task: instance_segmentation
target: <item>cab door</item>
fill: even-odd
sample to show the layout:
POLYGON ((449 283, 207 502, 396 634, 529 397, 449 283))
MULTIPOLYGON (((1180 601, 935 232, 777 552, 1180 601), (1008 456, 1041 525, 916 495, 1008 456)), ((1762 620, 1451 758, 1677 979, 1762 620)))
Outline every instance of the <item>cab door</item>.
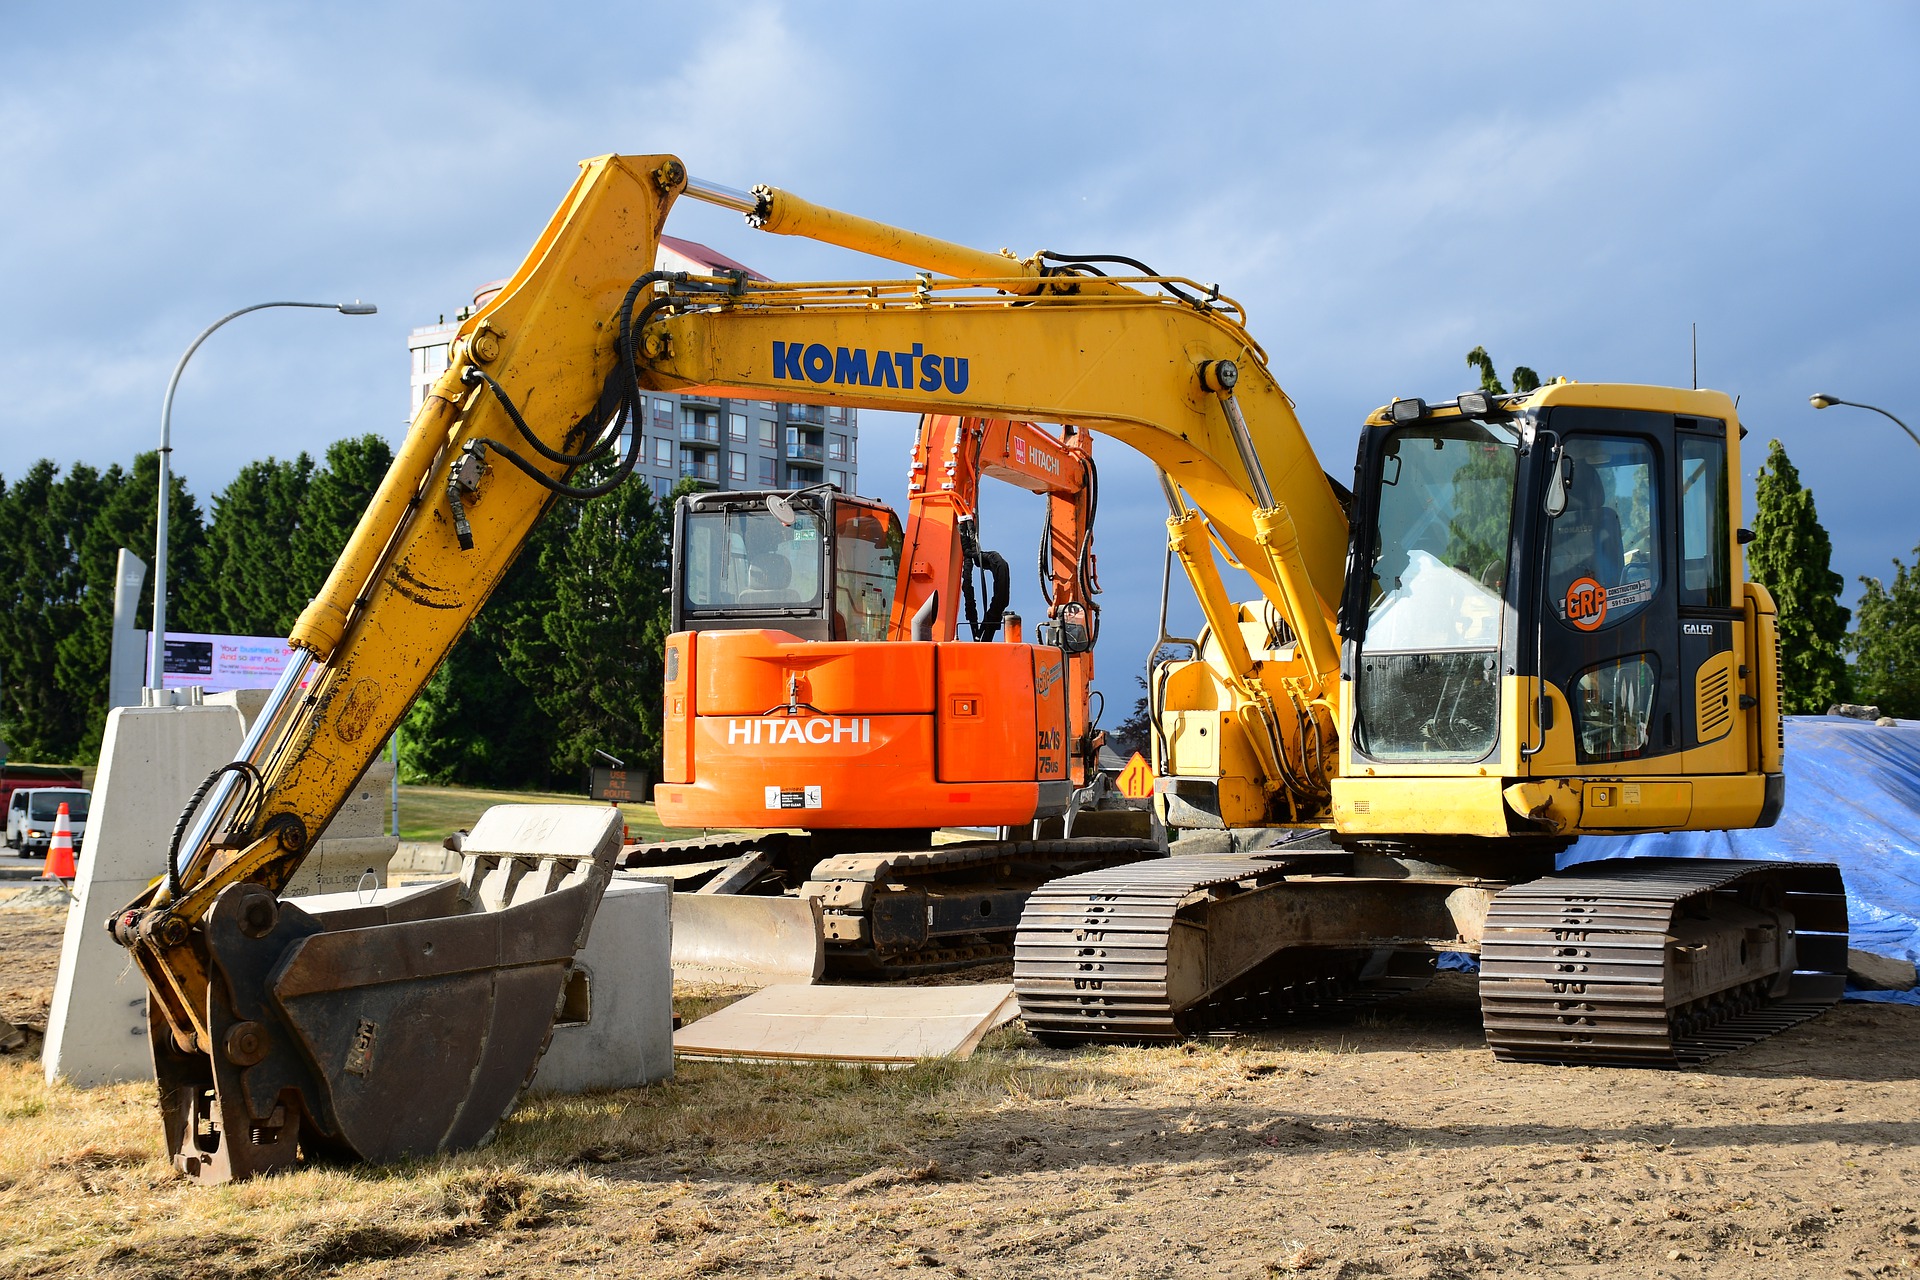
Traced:
POLYGON ((1576 765, 1614 766, 1604 772, 1634 773, 1631 763, 1680 752, 1692 727, 1679 695, 1687 657, 1681 653, 1674 508, 1675 428, 1671 414, 1559 405, 1547 414, 1544 426, 1553 433, 1566 506, 1544 523, 1545 590, 1539 603, 1541 675, 1563 692, 1571 711, 1576 765))

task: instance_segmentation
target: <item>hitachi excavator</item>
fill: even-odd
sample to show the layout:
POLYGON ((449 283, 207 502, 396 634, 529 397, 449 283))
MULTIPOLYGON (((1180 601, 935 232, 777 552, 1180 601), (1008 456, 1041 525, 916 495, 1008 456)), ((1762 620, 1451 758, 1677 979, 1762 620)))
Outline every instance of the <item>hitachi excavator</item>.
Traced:
POLYGON ((1095 764, 1099 736, 1088 715, 1100 610, 1092 539, 1098 486, 1088 433, 1015 421, 925 415, 915 438, 906 529, 887 506, 818 484, 793 493, 720 492, 682 496, 676 508, 671 640, 667 643, 663 811, 672 825, 730 832, 632 849, 624 865, 674 877, 699 895, 678 905, 676 955, 691 968, 776 971, 774 951, 797 943, 794 968, 823 963, 832 973, 895 977, 1009 956, 1026 896, 1048 881, 1164 853, 1151 813, 1125 804, 1095 764), (979 484, 992 477, 1046 497, 1039 569, 1047 616, 1028 645, 1022 618, 1007 611, 1011 572, 1004 556, 980 546, 979 484), (1001 828, 995 837, 934 844, 931 817, 959 804, 967 827, 1001 828), (795 897, 819 903, 821 919, 788 909, 795 897))
MULTIPOLYGON (((1775 608, 1739 571, 1738 416, 1722 393, 1562 381, 1524 394, 1394 399, 1363 426, 1350 500, 1325 475, 1236 303, 1218 291, 1120 257, 989 254, 823 208, 772 188, 744 192, 692 180, 675 157, 604 156, 590 162, 508 285, 469 319, 353 539, 288 640, 299 654, 237 760, 186 817, 162 879, 109 923, 148 978, 169 1143, 183 1167, 234 1178, 320 1152, 382 1158, 481 1141, 516 1089, 419 1090, 421 1038, 389 1037, 394 1016, 433 1026, 470 1078, 523 1079, 539 1049, 535 1026, 473 1051, 483 1007, 552 995, 607 872, 604 861, 471 868, 446 917, 323 920, 275 897, 357 775, 490 592, 548 504, 603 492, 631 471, 643 439, 595 479, 648 387, 1049 424, 1113 437, 1158 466, 1168 506, 1168 550, 1194 589, 1206 626, 1152 675, 1158 803, 1181 855, 1078 871, 1029 894, 1015 941, 1015 981, 1028 1027, 1055 1041, 1168 1038, 1362 1000, 1419 984, 1440 950, 1478 953, 1487 1037, 1502 1058, 1655 1064, 1698 1060, 1814 1015, 1839 995, 1847 928, 1839 873, 1827 865, 1621 859, 1556 873, 1552 856, 1579 835, 1768 825, 1784 799, 1775 608), (652 271, 661 224, 683 196, 737 209, 764 232, 807 236, 917 268, 909 278, 795 284, 652 271), (402 1093, 430 1114, 382 1127, 402 1093), (1254 599, 1234 601, 1221 564, 1251 580, 1254 599)), ((688 515, 675 601, 689 627, 669 640, 665 761, 656 799, 665 821, 848 833, 1025 824, 1066 814, 1072 722, 1046 702, 1085 637, 1064 617, 1037 641, 946 642, 907 562, 886 608, 871 507, 793 494, 759 501, 776 528, 734 542, 725 504, 688 515), (819 560, 820 612, 702 631, 693 617, 723 584, 738 607, 784 608, 772 565, 831 528, 834 561, 819 560), (703 553, 692 515, 717 518, 703 553)))

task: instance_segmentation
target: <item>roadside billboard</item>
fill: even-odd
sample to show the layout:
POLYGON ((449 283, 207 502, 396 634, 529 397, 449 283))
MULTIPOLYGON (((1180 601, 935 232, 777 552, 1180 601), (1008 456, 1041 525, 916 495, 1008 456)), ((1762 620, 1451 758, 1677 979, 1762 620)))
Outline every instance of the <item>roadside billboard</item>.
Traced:
MULTIPOLYGON (((164 688, 199 686, 212 693, 243 689, 270 689, 277 683, 290 655, 285 638, 168 632, 164 647, 164 688)), ((148 683, 151 687, 151 655, 147 663, 148 683)))

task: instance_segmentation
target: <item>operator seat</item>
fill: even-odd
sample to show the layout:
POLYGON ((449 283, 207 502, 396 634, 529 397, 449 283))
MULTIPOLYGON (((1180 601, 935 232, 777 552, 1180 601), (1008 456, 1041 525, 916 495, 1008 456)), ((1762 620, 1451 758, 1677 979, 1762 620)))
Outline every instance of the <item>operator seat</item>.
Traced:
POLYGON ((748 587, 737 594, 736 603, 743 605, 771 605, 788 603, 792 572, 791 563, 786 557, 770 552, 751 557, 748 568, 748 587))

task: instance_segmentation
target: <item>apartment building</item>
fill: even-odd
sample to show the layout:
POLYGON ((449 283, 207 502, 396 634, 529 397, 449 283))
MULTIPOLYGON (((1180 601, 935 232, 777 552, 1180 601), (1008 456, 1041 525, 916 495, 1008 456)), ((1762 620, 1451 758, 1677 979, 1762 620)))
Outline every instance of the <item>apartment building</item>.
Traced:
MULTIPOLYGON (((797 488, 827 481, 845 492, 857 492, 858 411, 842 406, 784 404, 677 393, 647 394, 645 414, 635 427, 644 436, 636 473, 661 497, 687 477, 717 489, 797 488)), ((408 344, 411 364, 409 420, 447 364, 449 347, 460 323, 499 292, 504 280, 481 285, 467 309, 409 331, 408 344)), ((757 280, 766 278, 704 244, 662 235, 655 269, 709 273, 717 270, 744 271, 757 280)))

